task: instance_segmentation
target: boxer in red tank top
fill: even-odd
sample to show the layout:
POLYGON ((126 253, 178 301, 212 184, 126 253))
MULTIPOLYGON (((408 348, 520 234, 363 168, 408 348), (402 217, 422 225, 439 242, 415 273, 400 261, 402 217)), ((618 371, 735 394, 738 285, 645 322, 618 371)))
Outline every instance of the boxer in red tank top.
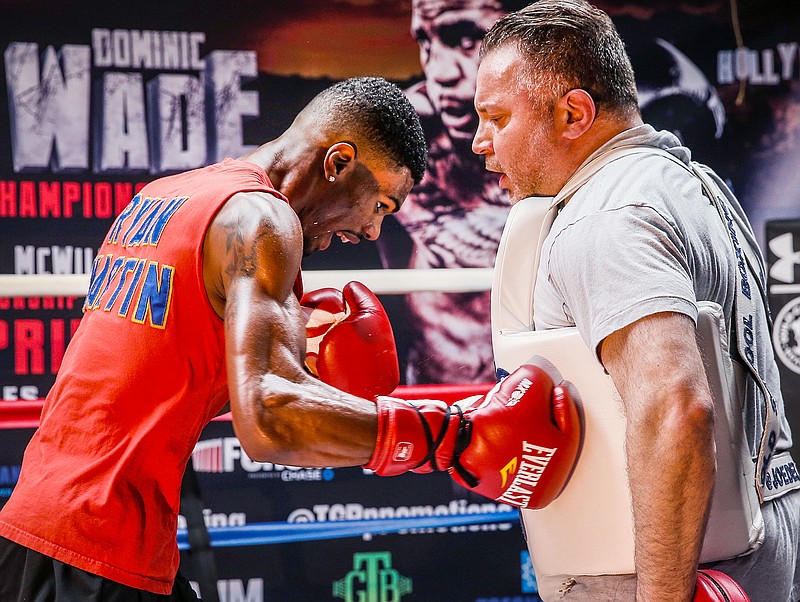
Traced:
POLYGON ((64 593, 96 591, 74 599, 101 600, 130 588, 129 599, 161 599, 172 594, 180 557, 175 538, 183 471, 203 428, 230 400, 236 432, 250 456, 293 465, 363 465, 371 458, 377 432, 375 403, 330 387, 306 372, 302 359, 305 341, 300 270, 302 256, 328 247, 334 235, 349 243, 377 239, 384 216, 395 211, 424 172, 426 145, 415 112, 398 87, 379 78, 358 78, 339 83, 314 98, 284 134, 243 157, 156 180, 142 189, 114 221, 97 254, 80 324, 44 406, 40 425, 26 450, 18 485, 0 514, 0 600, 34 599, 53 583, 22 581, 26 562, 58 564, 64 593), (262 375, 299 387, 290 404, 273 405, 274 392, 262 375), (315 431, 307 430, 306 412, 317 414, 315 431), (264 435, 264 424, 275 422, 282 424, 264 435), (304 440, 302 449, 289 442, 304 440))

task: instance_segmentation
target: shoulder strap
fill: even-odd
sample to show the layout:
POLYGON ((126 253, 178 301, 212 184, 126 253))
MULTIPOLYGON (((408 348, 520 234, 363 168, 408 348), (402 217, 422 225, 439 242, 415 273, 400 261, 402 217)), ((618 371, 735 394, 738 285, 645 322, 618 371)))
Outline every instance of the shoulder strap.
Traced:
POLYGON ((756 487, 761 503, 764 499, 763 489, 765 482, 768 468, 774 454, 781 427, 776 400, 760 372, 756 356, 764 352, 757 347, 758 339, 755 335, 756 323, 755 316, 762 312, 767 312, 769 307, 761 262, 751 247, 742 243, 746 240, 737 222, 733 218, 721 191, 702 167, 698 163, 692 162, 691 171, 699 178, 703 185, 704 192, 716 209, 725 226, 738 269, 738 280, 734 302, 735 335, 737 355, 761 391, 764 402, 764 423, 756 463, 756 487), (757 294, 761 302, 761 308, 756 302, 754 294, 757 294))
POLYGON ((757 250, 742 242, 747 240, 732 215, 720 187, 712 179, 704 167, 694 161, 688 165, 670 153, 660 148, 645 146, 629 147, 632 152, 660 155, 687 170, 700 180, 705 195, 716 210, 725 227, 738 268, 738 279, 734 301, 733 322, 737 356, 761 391, 764 402, 764 423, 756 462, 755 483, 760 503, 764 501, 763 488, 781 429, 780 420, 776 401, 759 369, 756 357, 761 352, 757 347, 755 315, 767 311, 769 307, 761 260, 756 254, 757 250), (758 294, 761 303, 760 309, 753 295, 758 294))
MULTIPOLYGON (((754 249, 739 241, 746 241, 737 223, 733 218, 720 188, 698 162, 692 162, 688 165, 667 151, 653 146, 631 144, 615 147, 594 157, 572 176, 553 199, 547 211, 540 217, 541 223, 533 264, 534 284, 541 256, 542 244, 548 233, 560 206, 601 169, 613 161, 636 154, 659 155, 688 171, 700 180, 705 195, 717 211, 729 236, 733 253, 738 267, 738 278, 733 316, 737 355, 759 388, 764 398, 764 426, 756 461, 755 484, 760 501, 764 500, 763 487, 780 432, 780 423, 776 400, 759 371, 756 356, 760 351, 756 348, 757 338, 754 334, 756 323, 754 317, 761 311, 768 311, 764 271, 754 249), (759 308, 753 296, 756 290, 764 308, 759 308)), ((533 285, 529 297, 529 322, 531 329, 533 324, 533 285)), ((496 280, 503 275, 496 270, 496 280)), ((509 244, 507 240, 500 244, 509 244)))

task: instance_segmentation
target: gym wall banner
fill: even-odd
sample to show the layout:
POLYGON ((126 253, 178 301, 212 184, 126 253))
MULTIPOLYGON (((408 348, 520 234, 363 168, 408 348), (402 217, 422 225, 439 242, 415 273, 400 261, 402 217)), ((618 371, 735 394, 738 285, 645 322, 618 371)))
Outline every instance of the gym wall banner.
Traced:
MULTIPOLYGON (((425 181, 413 191, 397 219, 388 219, 378 244, 345 245, 335 240, 331 249, 306 258, 304 269, 411 267, 491 267, 509 203, 468 145, 472 105, 440 92, 453 71, 469 85, 477 65, 475 50, 481 29, 464 15, 456 27, 442 27, 442 14, 457 13, 457 3, 413 14, 410 0, 275 1, 139 2, 122 7, 109 3, 0 0, 3 10, 0 117, 0 270, 4 274, 88 274, 99 241, 115 217, 144 183, 156 177, 238 155, 278 135, 315 93, 333 81, 356 75, 382 75, 406 88, 423 120, 431 146, 431 164, 425 181), (422 54, 411 32, 412 24, 425 50, 422 54)), ((727 178, 750 216, 762 244, 766 220, 796 218, 800 209, 793 192, 800 186, 800 121, 795 117, 800 106, 800 5, 785 6, 749 1, 618 2, 597 2, 614 17, 633 59, 644 117, 657 127, 674 130, 693 150, 694 156, 727 178)), ((488 316, 488 292, 480 293, 420 293, 384 296, 400 349, 404 384, 483 382, 493 379, 488 316)), ((45 396, 80 314, 82 298, 35 299, 19 298, 0 300, 0 393, 5 401, 45 396)))
MULTIPOLYGON (((448 20, 432 9, 413 13, 411 0, 307 0, 99 3, 86 0, 2 0, 0 41, 0 274, 89 274, 99 242, 114 219, 144 183, 161 176, 241 154, 280 134, 313 95, 331 83, 351 76, 382 75, 404 88, 422 117, 431 150, 430 169, 398 217, 387 221, 379 244, 340 245, 306 259, 304 269, 464 268, 491 267, 509 203, 469 148, 470 102, 439 91, 467 87, 474 75, 479 24, 457 13, 458 2, 439 4, 448 20)), ((384 480, 357 469, 313 470, 254 464, 243 457, 228 422, 209 424, 195 454, 206 525, 228 544, 215 547, 221 601, 234 602, 273 600, 463 600, 532 602, 538 599, 518 522, 502 508, 490 509, 442 475, 411 475, 384 480), (359 521, 405 520, 409 517, 430 522, 377 533, 359 521), (466 515, 481 516, 484 522, 464 523, 466 515)), ((632 55, 644 118, 657 127, 672 130, 692 148, 695 158, 714 167, 736 191, 764 247, 767 221, 800 219, 800 169, 800 6, 747 0, 597 1, 612 15, 632 55)), ((383 296, 401 352, 403 384, 478 383, 493 379, 487 292, 479 293, 422 293, 383 296)), ((23 404, 46 396, 81 316, 82 297, 3 297, 0 290, 0 404, 23 404)), ((0 429, 0 505, 10 496, 31 428, 0 429)), ((778 241, 770 272, 770 286, 797 283, 782 280, 796 256, 778 241)), ((790 352, 797 346, 792 325, 778 335, 790 352)), ((775 319, 792 302, 772 307, 775 319)))

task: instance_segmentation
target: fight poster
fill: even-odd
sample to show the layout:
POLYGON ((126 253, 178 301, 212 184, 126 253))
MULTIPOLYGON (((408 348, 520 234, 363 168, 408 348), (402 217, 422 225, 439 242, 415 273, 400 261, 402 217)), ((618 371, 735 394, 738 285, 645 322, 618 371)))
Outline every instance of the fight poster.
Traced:
MULTIPOLYGON (((0 271, 7 274, 88 274, 99 242, 111 222, 145 181, 241 154, 282 133, 300 108, 322 87, 349 76, 381 75, 403 86, 421 116, 430 147, 431 160, 425 180, 415 188, 399 214, 385 223, 381 240, 356 246, 340 244, 308 258, 304 269, 491 268, 509 200, 469 147, 475 121, 471 105, 479 40, 484 28, 506 10, 521 7, 522 2, 478 2, 480 10, 459 13, 458 3, 399 0, 269 2, 138 3, 123 7, 84 2, 17 2, 3 1, 0 131, 0 271)), ((766 220, 797 217, 798 103, 800 60, 797 37, 800 8, 741 1, 627 2, 620 0, 597 3, 613 16, 633 59, 643 116, 656 127, 673 130, 693 150, 695 158, 715 168, 729 181, 751 218, 762 245, 766 220)), ((488 321, 488 293, 423 293, 383 297, 392 319, 401 356, 403 384, 488 382, 494 378, 488 321)), ((81 298, 0 299, 0 369, 3 401, 45 397, 80 314, 81 298)))
MULTIPOLYGON (((307 258, 303 269, 491 268, 510 203, 469 147, 475 122, 471 106, 480 37, 488 22, 525 3, 491 0, 466 13, 456 0, 310 0, 99 3, 85 0, 0 0, 0 274, 88 275, 101 239, 114 219, 143 184, 158 177, 240 155, 279 135, 311 97, 329 84, 351 76, 381 75, 403 87, 419 113, 429 142, 430 164, 426 178, 413 190, 400 214, 386 222, 378 243, 340 244, 307 258)), ((747 0, 597 1, 615 20, 633 60, 643 117, 655 126, 675 132, 693 150, 694 158, 716 169, 738 194, 766 254, 766 223, 800 218, 800 5, 747 0)), ((296 583, 308 583, 307 599, 448 600, 448 590, 464 600, 533 602, 536 592, 518 523, 502 520, 474 530, 440 526, 424 532, 326 540, 316 545, 297 540, 220 550, 220 592, 226 601, 280 600, 296 583), (448 581, 463 568, 457 560, 472 549, 496 555, 491 566, 468 565, 475 587, 448 581)), ((443 479, 407 478, 390 484, 358 470, 308 474, 292 467, 256 467, 238 457, 231 461, 239 481, 201 455, 200 483, 209 496, 207 522, 214 529, 286 521, 300 507, 322 523, 359 508, 438 508, 442 517, 462 514, 475 501, 443 479), (251 486, 260 492, 245 500, 251 486)), ((488 293, 423 293, 383 296, 400 350, 402 384, 475 383, 493 381, 488 293)), ((81 316, 82 297, 3 297, 0 290, 0 404, 39 399, 47 394, 81 316)), ((786 235, 796 229, 770 235, 772 285, 796 284, 797 242, 788 245, 786 235)), ((0 431, 4 456, 0 465, 0 505, 12 491, 28 431, 0 431)), ((797 349, 793 304, 773 308, 787 326, 774 337, 790 360, 797 349)), ((235 441, 225 425, 210 426, 199 449, 230 450, 235 457, 235 441)))

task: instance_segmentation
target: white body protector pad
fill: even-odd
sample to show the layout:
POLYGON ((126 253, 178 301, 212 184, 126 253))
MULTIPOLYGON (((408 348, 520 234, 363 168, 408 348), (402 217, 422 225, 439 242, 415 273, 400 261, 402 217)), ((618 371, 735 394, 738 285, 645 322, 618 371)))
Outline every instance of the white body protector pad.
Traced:
MULTIPOLYGON (((510 372, 534 355, 540 355, 552 362, 579 391, 585 425, 585 436, 581 453, 571 478, 561 495, 543 510, 522 510, 522 520, 541 593, 552 593, 566 575, 634 574, 634 538, 631 499, 624 449, 626 424, 623 404, 611 380, 574 327, 534 332, 533 294, 542 242, 548 233, 558 205, 607 162, 622 155, 618 152, 606 156, 600 165, 582 171, 580 181, 568 183, 557 198, 533 197, 517 202, 510 212, 500 242, 492 284, 491 313, 493 344, 496 366, 510 372)), ((707 359, 707 374, 716 409, 715 437, 717 452, 717 474, 708 527, 701 554, 701 563, 743 555, 756 549, 763 540, 763 524, 758 497, 753 485, 755 468, 749 453, 742 422, 741 396, 737 392, 744 382, 744 372, 731 361, 724 317, 719 304, 704 302, 699 304, 698 332, 702 355, 707 359)))

